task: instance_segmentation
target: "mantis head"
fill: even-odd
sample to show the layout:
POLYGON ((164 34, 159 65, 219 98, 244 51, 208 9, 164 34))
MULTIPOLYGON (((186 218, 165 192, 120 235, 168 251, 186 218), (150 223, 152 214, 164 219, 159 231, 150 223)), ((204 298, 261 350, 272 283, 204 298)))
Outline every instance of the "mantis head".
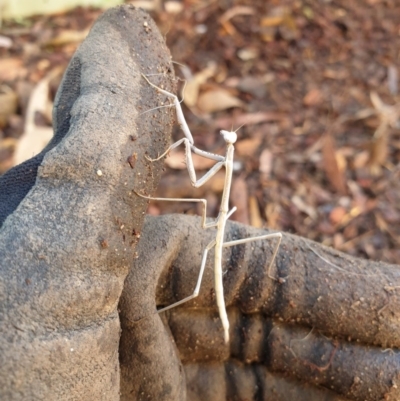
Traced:
POLYGON ((226 143, 230 143, 231 144, 235 143, 237 139, 237 135, 236 132, 230 131, 221 130, 220 133, 223 137, 226 143))

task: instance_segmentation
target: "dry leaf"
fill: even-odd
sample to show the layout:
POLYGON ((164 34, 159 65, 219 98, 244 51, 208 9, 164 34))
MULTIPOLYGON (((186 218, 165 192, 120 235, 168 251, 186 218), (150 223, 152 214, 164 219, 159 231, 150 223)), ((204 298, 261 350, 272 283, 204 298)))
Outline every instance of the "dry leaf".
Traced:
POLYGON ((369 164, 372 175, 381 175, 381 166, 385 164, 387 157, 390 128, 396 126, 400 116, 400 109, 398 105, 391 106, 384 103, 376 92, 370 92, 370 99, 380 119, 380 123, 374 134, 373 140, 370 147, 370 153, 369 164))
POLYGON ((395 231, 391 227, 384 218, 379 212, 375 212, 374 214, 377 226, 383 232, 387 232, 398 245, 400 245, 400 238, 395 231))
POLYGON ((3 128, 7 123, 11 115, 15 114, 16 110, 17 110, 18 100, 17 94, 9 87, 3 84, 0 88, 0 128, 3 128))
POLYGON ((57 36, 44 43, 45 46, 60 46, 72 43, 82 42, 85 39, 89 32, 89 29, 87 29, 82 31, 70 30, 64 30, 60 32, 57 36))
POLYGON ((355 169, 359 169, 364 168, 367 164, 369 157, 369 152, 367 151, 363 151, 355 155, 353 165, 355 169))
POLYGON ((342 149, 338 149, 335 154, 336 160, 340 172, 346 171, 347 167, 346 153, 346 149, 344 148, 340 148, 342 149))
POLYGON ((47 144, 51 139, 53 135, 53 129, 50 127, 40 127, 35 125, 35 116, 36 112, 40 112, 45 115, 49 106, 49 82, 56 76, 61 73, 62 68, 56 68, 37 84, 31 94, 26 114, 24 132, 19 141, 14 156, 14 165, 17 165, 39 153, 47 144))
POLYGON ((13 167, 12 162, 12 158, 11 156, 17 144, 17 140, 14 138, 4 138, 0 140, 0 153, 2 156, 0 159, 0 172, 4 172, 13 167))
POLYGON ((372 175, 379 176, 381 173, 381 166, 386 162, 388 150, 388 146, 389 128, 387 124, 381 122, 379 126, 374 135, 374 137, 370 145, 369 154, 369 158, 368 162, 370 169, 372 175))
MULTIPOLYGON (((231 36, 235 35, 237 32, 235 28, 231 22, 229 21, 222 21, 221 24, 224 30, 231 36)), ((221 37, 225 35, 221 30, 220 31, 219 29, 218 36, 221 37)))
POLYGON ((220 171, 212 178, 214 179, 210 180, 206 188, 210 188, 210 190, 216 193, 222 193, 225 183, 225 171, 220 171))
POLYGON ((207 67, 203 70, 197 73, 190 79, 188 79, 186 84, 184 88, 183 96, 183 100, 185 104, 189 107, 195 106, 198 100, 200 87, 203 84, 210 78, 214 76, 216 72, 216 63, 209 63, 207 67))
POLYGON ((220 23, 228 21, 234 17, 238 15, 251 15, 255 14, 255 11, 253 7, 245 6, 234 6, 226 11, 219 19, 220 23))
POLYGON ((261 39, 266 42, 272 42, 274 41, 276 32, 276 28, 274 27, 264 27, 261 32, 261 39))
POLYGON ((17 142, 18 141, 14 138, 6 137, 7 138, 3 138, 0 142, 0 151, 12 151, 15 149, 17 142))
POLYGON ((387 78, 388 86, 389 90, 392 95, 397 95, 398 93, 398 71, 395 65, 389 65, 388 68, 387 78))
MULTIPOLYGON (((235 124, 240 126, 243 125, 250 125, 262 123, 264 122, 283 121, 287 119, 287 115, 279 112, 258 112, 254 113, 250 113, 242 114, 235 118, 235 124)), ((232 121, 232 117, 220 117, 215 122, 215 126, 222 128, 230 128, 232 121)))
POLYGON ((274 38, 276 29, 279 27, 279 31, 282 37, 286 40, 290 40, 294 39, 298 36, 298 32, 295 20, 291 13, 291 11, 288 7, 282 6, 278 6, 273 8, 269 14, 265 17, 261 18, 261 23, 260 21, 262 39, 266 41, 270 41, 274 38))
POLYGON ((256 136, 251 138, 238 141, 235 146, 237 154, 243 156, 252 156, 260 146, 262 141, 261 137, 258 135, 256 136))
POLYGON ((281 206, 278 204, 272 203, 268 203, 265 208, 265 214, 267 222, 267 226, 271 229, 279 229, 278 221, 280 216, 281 206))
POLYGON ((329 181, 335 189, 337 191, 342 194, 346 194, 346 186, 344 174, 340 169, 336 155, 336 145, 332 135, 328 133, 325 135, 322 147, 323 166, 329 181))
POLYGON ((311 206, 306 204, 300 196, 296 195, 294 195, 291 199, 292 202, 301 212, 305 213, 314 220, 316 220, 318 216, 316 211, 314 207, 311 206))
POLYGON ((261 21, 260 25, 264 27, 275 27, 281 25, 284 21, 285 18, 284 15, 278 15, 276 16, 271 16, 262 18, 261 21))
POLYGON ((198 99, 197 105, 203 112, 210 113, 225 110, 234 107, 243 107, 244 103, 239 99, 231 94, 230 92, 223 89, 214 89, 201 94, 198 99))
MULTIPOLYGON (((353 207, 350 212, 351 215, 352 213, 353 218, 366 211, 367 207, 368 199, 363 190, 355 181, 349 180, 348 185, 351 195, 353 201, 352 202, 353 207)), ((373 205, 372 208, 373 209, 376 205, 373 205)))
POLYGON ((256 77, 250 76, 246 76, 239 81, 236 86, 242 92, 248 93, 260 99, 265 97, 267 93, 267 87, 265 83, 265 78, 260 76, 256 77))
POLYGON ((235 27, 230 23, 230 19, 238 15, 252 15, 256 12, 255 11, 252 7, 244 6, 234 6, 226 11, 219 19, 220 24, 221 24, 228 33, 229 35, 233 35, 237 32, 236 31, 235 27))
POLYGON ((382 232, 387 232, 388 230, 388 225, 384 219, 379 212, 375 212, 374 214, 376 222, 377 225, 382 232))
POLYGON ((172 14, 176 14, 180 13, 183 9, 184 6, 183 6, 182 2, 174 1, 166 1, 164 4, 165 10, 167 13, 172 14))
POLYGON ((376 92, 372 91, 370 94, 370 98, 373 105, 376 111, 379 116, 381 121, 387 123, 390 127, 395 127, 400 117, 400 108, 399 104, 392 105, 388 105, 384 103, 376 92))
POLYGON ((251 47, 247 47, 238 50, 237 54, 240 59, 244 61, 247 61, 255 59, 259 56, 259 51, 257 48, 251 47))
POLYGON ((148 11, 152 11, 156 9, 156 1, 142 0, 132 0, 134 1, 129 1, 129 4, 133 5, 134 7, 141 8, 148 11))
POLYGON ((250 196, 249 199, 250 220, 250 225, 254 227, 259 228, 263 227, 263 221, 260 213, 257 199, 254 196, 250 196))
POLYGON ((264 178, 269 178, 272 168, 272 164, 273 156, 272 152, 268 149, 264 149, 261 154, 260 156, 259 163, 259 168, 260 172, 264 175, 264 178))
POLYGON ((17 78, 20 73, 22 69, 22 62, 21 58, 2 58, 4 59, 0 59, 0 80, 1 82, 8 81, 13 81, 17 78))
POLYGON ((36 126, 33 131, 27 132, 26 130, 18 143, 14 156, 13 155, 14 166, 19 164, 33 157, 42 151, 44 148, 50 141, 53 136, 53 129, 50 127, 44 127, 36 126))
POLYGON ((344 243, 344 238, 342 234, 340 233, 335 233, 333 237, 333 247, 336 249, 341 249, 344 243))
POLYGON ((315 106, 319 104, 323 101, 324 98, 322 92, 318 89, 312 89, 307 93, 303 99, 303 103, 307 106, 315 106))
POLYGON ((12 46, 13 42, 11 38, 1 35, 0 36, 0 47, 3 48, 10 48, 12 46))
POLYGON ((343 69, 341 70, 339 70, 331 69, 328 68, 324 70, 323 75, 326 78, 333 79, 342 80, 346 79, 349 75, 348 71, 343 69))
POLYGON ((330 213, 329 218, 332 223, 336 225, 341 223, 346 214, 346 209, 343 207, 339 206, 334 208, 333 208, 331 212, 330 213))
POLYGON ((237 208, 236 212, 232 215, 232 219, 236 221, 240 222, 244 224, 249 224, 248 203, 248 191, 246 181, 241 177, 237 177, 239 178, 234 179, 232 184, 230 196, 230 200, 231 204, 235 205, 237 208))

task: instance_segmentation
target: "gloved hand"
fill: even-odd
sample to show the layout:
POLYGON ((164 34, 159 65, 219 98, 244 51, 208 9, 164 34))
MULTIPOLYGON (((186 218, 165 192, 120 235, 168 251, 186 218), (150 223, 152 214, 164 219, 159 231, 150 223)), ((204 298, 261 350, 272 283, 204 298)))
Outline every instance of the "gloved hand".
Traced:
POLYGON ((133 188, 142 184, 150 193, 158 183, 162 166, 150 163, 143 157, 146 152, 162 152, 166 146, 175 111, 167 109, 141 114, 145 110, 159 106, 160 96, 143 80, 141 73, 161 73, 157 80, 173 91, 170 57, 164 41, 155 24, 146 13, 129 6, 121 6, 106 12, 97 22, 72 59, 58 91, 53 112, 54 138, 42 153, 0 176, 0 400, 5 401, 57 400, 114 401, 120 400, 118 351, 120 328, 117 307, 124 281, 135 257, 136 232, 141 230, 145 209, 136 203, 133 188))
MULTIPOLYGON (((399 344, 399 268, 350 258, 289 235, 285 234, 272 274, 279 280, 272 280, 266 272, 272 244, 265 241, 226 249, 224 268, 225 293, 231 325, 231 342, 226 346, 215 305, 211 254, 199 298, 159 316, 155 306, 166 306, 191 293, 197 278, 200 258, 205 245, 214 237, 216 231, 200 229, 199 219, 181 216, 148 218, 142 231, 145 201, 135 196, 132 190, 145 186, 150 194, 159 180, 162 163, 150 163, 144 157, 146 153, 157 154, 165 149, 174 110, 162 109, 155 114, 142 112, 159 105, 158 94, 140 78, 140 73, 160 73, 168 90, 172 90, 168 52, 152 21, 143 13, 125 6, 109 11, 99 20, 71 62, 57 96, 54 113, 55 137, 43 153, 0 178, 0 396, 1 400, 98 400, 115 401, 119 399, 118 323, 117 304, 124 284, 124 290, 119 306, 123 332, 120 342, 121 399, 182 400, 264 399, 285 400, 398 400, 399 344), (135 254, 135 245, 140 236, 141 241, 135 254)), ((227 227, 227 238, 241 238, 258 231, 231 222, 227 227)))
MULTIPOLYGON (((126 280, 120 303, 122 334, 120 349, 122 381, 122 400, 177 399, 178 390, 187 391, 186 400, 305 400, 399 400, 400 357, 397 349, 400 344, 400 302, 399 295, 400 267, 350 257, 302 238, 284 233, 276 264, 270 275, 278 280, 270 279, 267 270, 274 245, 272 241, 258 241, 225 249, 224 254, 224 289, 230 324, 230 344, 224 344, 222 327, 216 307, 213 279, 213 260, 211 251, 199 296, 187 303, 158 315, 155 307, 167 306, 191 294, 196 284, 203 250, 215 236, 215 229, 201 229, 200 218, 179 215, 147 217, 138 248, 138 258, 126 280), (174 352, 174 341, 178 351, 174 352)), ((227 226, 226 241, 259 235, 262 231, 230 221, 227 226)))

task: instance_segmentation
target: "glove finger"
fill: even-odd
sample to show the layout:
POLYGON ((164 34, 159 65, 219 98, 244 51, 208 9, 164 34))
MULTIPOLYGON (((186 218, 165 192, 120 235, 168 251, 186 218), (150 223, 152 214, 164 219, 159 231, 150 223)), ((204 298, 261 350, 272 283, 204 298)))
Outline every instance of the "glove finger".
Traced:
MULTIPOLYGON (((202 366, 202 372, 208 377, 207 369, 212 369, 215 363, 224 364, 225 368, 221 387, 224 393, 222 399, 232 391, 232 386, 247 388, 252 381, 257 382, 258 372, 253 370, 254 366, 263 366, 276 374, 284 374, 293 380, 320 386, 333 391, 346 399, 360 401, 371 401, 379 399, 397 400, 400 396, 400 391, 395 384, 400 367, 399 352, 392 350, 383 351, 381 348, 348 341, 328 338, 316 330, 290 324, 285 324, 276 319, 267 318, 261 313, 246 315, 240 312, 238 308, 232 306, 229 310, 229 320, 231 324, 230 343, 225 345, 217 313, 206 309, 192 309, 178 308, 167 312, 167 321, 185 367, 193 365, 202 366), (228 364, 238 364, 241 369, 233 382, 228 373, 228 364)), ((263 386, 263 393, 272 389, 267 381, 263 386)), ((205 380, 198 372, 196 376, 200 383, 205 380)), ((302 400, 299 396, 294 399, 302 400)))
MULTIPOLYGON (((354 258, 293 235, 284 234, 274 265, 269 273, 268 269, 276 240, 262 240, 234 246, 224 249, 222 269, 224 273, 224 296, 227 307, 236 306, 245 314, 260 312, 287 321, 301 324, 321 330, 328 335, 340 335, 363 342, 385 347, 400 346, 400 267, 354 258)), ((155 291, 158 306, 167 306, 184 298, 192 293, 196 285, 203 252, 207 244, 215 238, 215 229, 201 229, 199 218, 177 215, 147 218, 144 234, 150 240, 140 243, 138 253, 147 255, 146 270, 160 271, 160 278, 154 282, 149 295, 150 303, 155 291)), ((199 296, 183 306, 186 307, 203 307, 216 308, 213 273, 214 265, 212 249, 209 253, 199 296)), ((228 221, 226 228, 225 241, 259 236, 268 232, 228 221)))
POLYGON ((188 394, 188 400, 195 401, 220 401, 236 399, 253 401, 258 400, 290 401, 294 400, 299 401, 347 401, 349 400, 324 388, 312 386, 271 371, 259 364, 245 365, 236 361, 228 361, 224 363, 195 363, 184 365, 185 373, 187 378, 188 394))
POLYGON ((149 164, 143 157, 133 167, 127 159, 134 154, 162 151, 168 143, 165 134, 172 121, 173 111, 165 111, 156 118, 150 114, 140 116, 141 108, 158 106, 158 95, 141 77, 140 72, 165 71, 164 82, 171 88, 170 57, 162 37, 148 15, 128 5, 108 10, 97 22, 70 62, 56 97, 54 111, 55 136, 51 144, 37 157, 19 166, 0 178, 1 198, 0 217, 3 221, 0 233, 0 380, 0 400, 66 399, 103 400, 119 400, 119 374, 118 345, 120 328, 117 307, 124 280, 134 257, 135 231, 140 231, 145 209, 137 203, 132 190, 144 176, 149 191, 153 190, 159 179, 162 166, 149 164), (5 209, 3 201, 10 203, 5 209))

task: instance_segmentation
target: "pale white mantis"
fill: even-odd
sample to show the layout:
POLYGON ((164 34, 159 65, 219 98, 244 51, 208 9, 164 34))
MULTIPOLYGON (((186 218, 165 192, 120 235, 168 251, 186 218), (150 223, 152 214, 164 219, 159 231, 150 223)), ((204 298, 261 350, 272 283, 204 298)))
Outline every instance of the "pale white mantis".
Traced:
POLYGON ((171 98, 176 109, 177 119, 185 135, 185 137, 174 143, 161 155, 155 159, 146 158, 153 162, 161 159, 171 150, 184 143, 186 150, 186 158, 187 168, 192 185, 196 188, 200 187, 216 174, 223 167, 225 167, 225 178, 219 214, 215 220, 211 222, 206 222, 206 212, 207 200, 201 199, 157 198, 146 196, 136 192, 141 197, 148 199, 167 201, 194 202, 200 202, 203 204, 202 221, 202 228, 217 227, 216 238, 207 245, 203 253, 199 274, 196 286, 192 294, 173 304, 158 310, 158 314, 174 307, 182 304, 198 296, 200 289, 208 253, 214 246, 214 270, 215 292, 218 309, 224 332, 224 337, 225 343, 229 343, 229 322, 226 310, 224 296, 222 262, 222 252, 224 248, 255 241, 276 238, 277 242, 274 248, 272 258, 268 270, 268 274, 271 279, 278 280, 270 274, 270 272, 278 251, 281 242, 282 236, 280 232, 226 242, 224 242, 224 237, 226 222, 235 211, 236 207, 229 210, 229 198, 232 180, 234 155, 234 144, 237 140, 237 136, 236 132, 223 130, 219 132, 224 138, 226 145, 226 152, 224 156, 207 152, 194 146, 194 140, 184 117, 180 103, 177 96, 153 84, 143 75, 144 79, 153 87, 165 95, 171 98), (204 176, 197 180, 191 151, 203 157, 216 161, 216 163, 204 176))

